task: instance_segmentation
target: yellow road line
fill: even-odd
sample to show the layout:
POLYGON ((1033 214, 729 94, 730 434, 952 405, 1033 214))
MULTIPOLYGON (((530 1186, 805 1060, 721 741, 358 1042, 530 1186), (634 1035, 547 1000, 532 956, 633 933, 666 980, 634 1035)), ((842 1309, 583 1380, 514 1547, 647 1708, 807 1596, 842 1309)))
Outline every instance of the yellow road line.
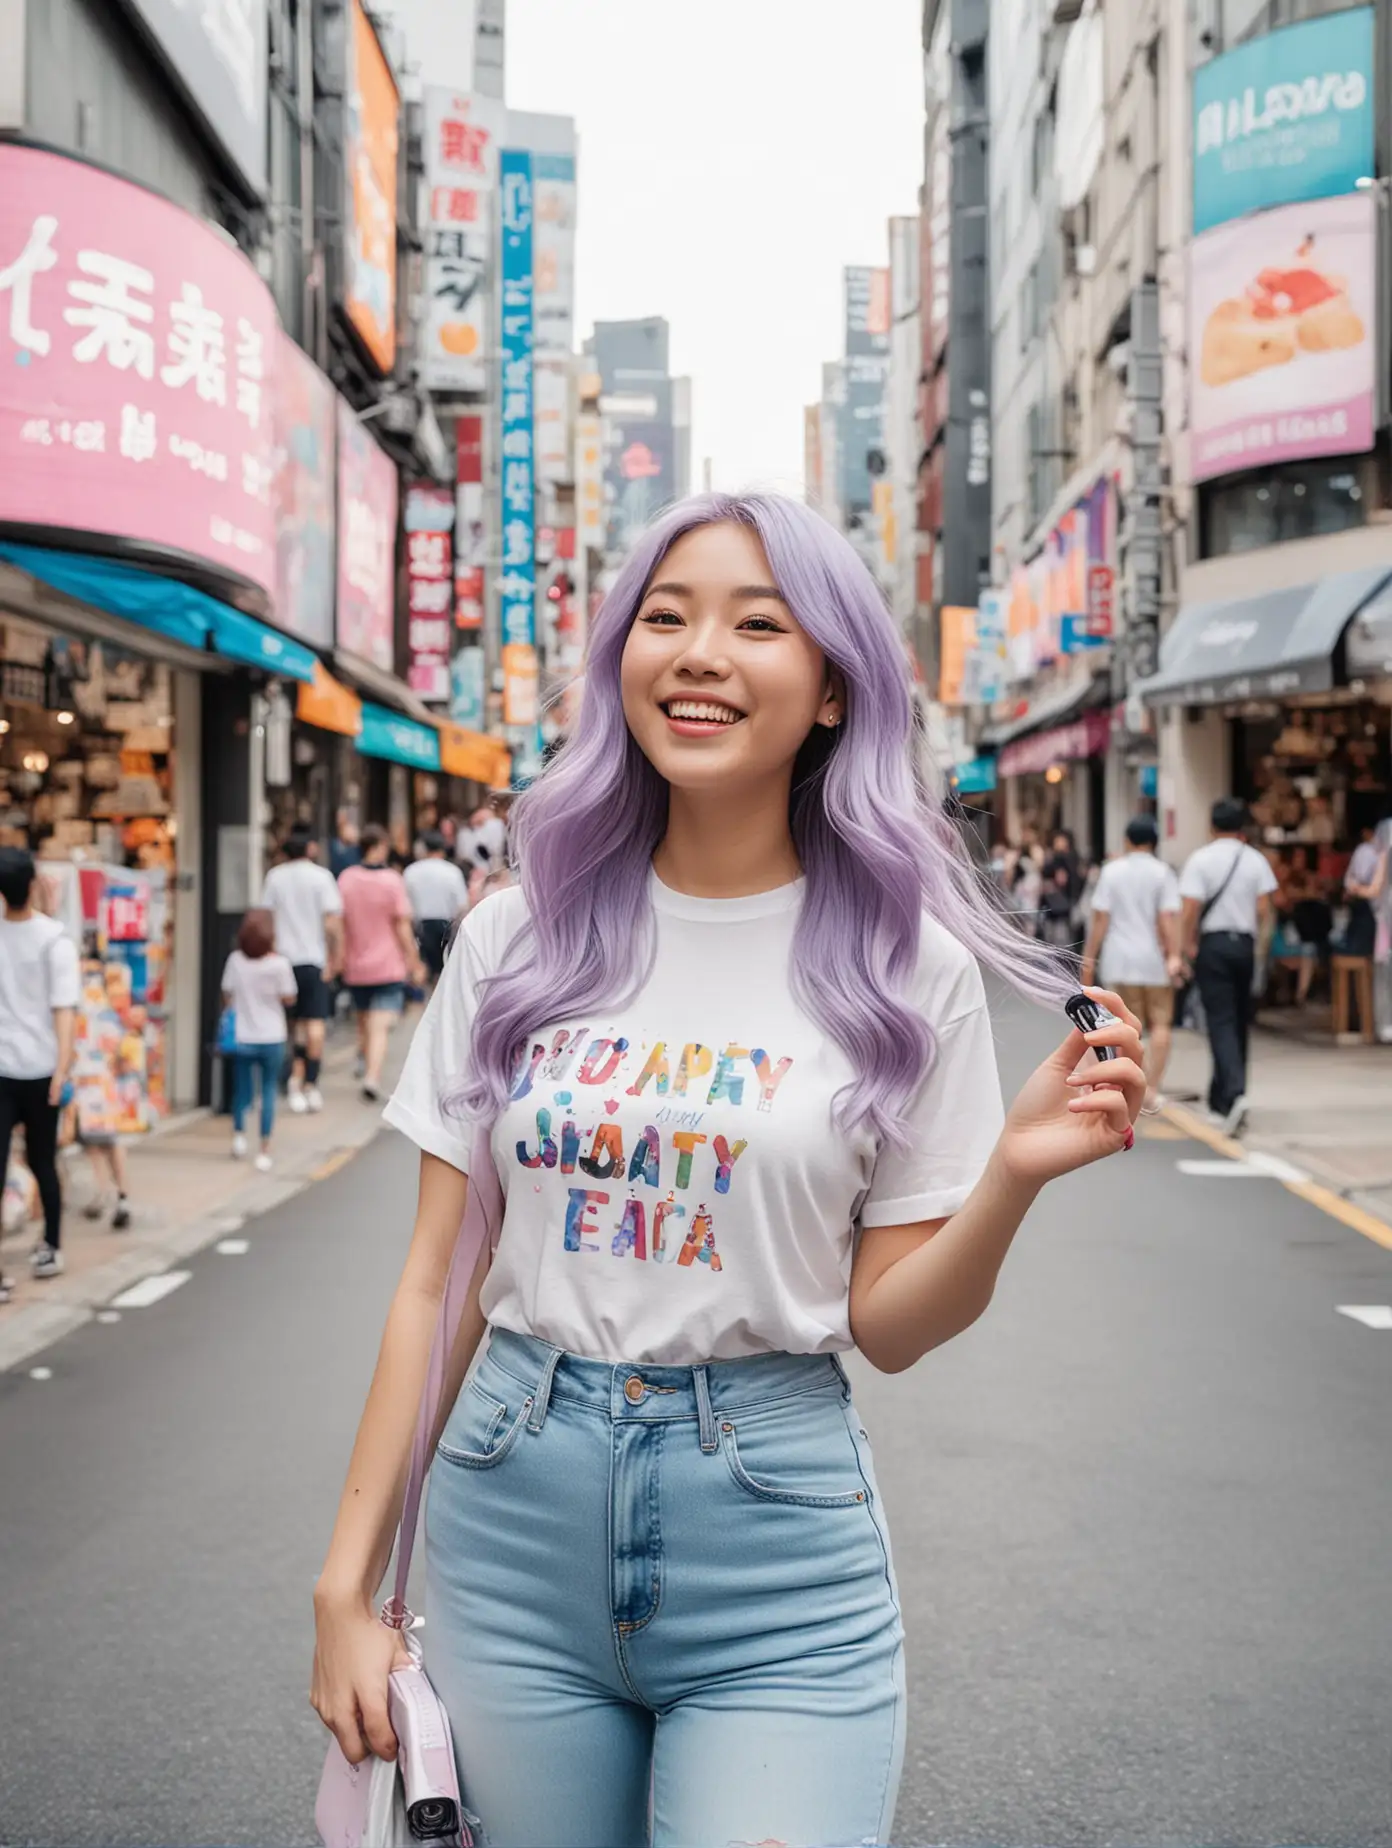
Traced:
MULTIPOLYGON (((1374 1214, 1348 1201, 1331 1189, 1313 1181, 1281 1181, 1287 1190, 1384 1248, 1392 1252, 1392 1226, 1374 1214)), ((1242 1145, 1214 1128, 1195 1112, 1181 1105, 1170 1104, 1160 1114, 1184 1134, 1235 1161, 1245 1161, 1250 1153, 1242 1145)))
POLYGON ((309 1181, 317 1183, 329 1177, 343 1167, 360 1151, 354 1147, 339 1148, 316 1168, 310 1172, 309 1181))

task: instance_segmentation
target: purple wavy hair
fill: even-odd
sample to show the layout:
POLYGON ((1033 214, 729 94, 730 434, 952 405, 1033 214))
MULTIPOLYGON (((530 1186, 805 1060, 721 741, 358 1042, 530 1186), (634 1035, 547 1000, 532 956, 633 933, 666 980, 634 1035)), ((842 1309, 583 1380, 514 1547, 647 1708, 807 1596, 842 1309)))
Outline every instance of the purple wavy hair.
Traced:
POLYGON ((591 628, 582 702, 572 737, 515 807, 513 844, 530 917, 499 973, 485 982, 457 1107, 491 1122, 507 1104, 520 1051, 540 1027, 623 1003, 644 984, 656 941, 648 888, 651 858, 665 831, 668 789, 628 731, 621 704, 619 662, 653 571, 676 539, 705 523, 738 522, 758 535, 780 590, 801 626, 843 677, 847 692, 845 720, 835 731, 815 725, 795 763, 789 820, 807 884, 793 943, 791 982, 801 1005, 849 1056, 857 1075, 835 1101, 843 1128, 865 1122, 879 1139, 902 1146, 902 1118, 934 1055, 930 1026, 904 997, 919 954, 924 909, 986 964, 1032 998, 1062 998, 1073 989, 1054 954, 1025 938, 971 862, 957 829, 917 772, 909 665, 893 618, 853 547, 816 511, 780 496, 707 494, 682 501, 657 518, 628 557, 591 628))

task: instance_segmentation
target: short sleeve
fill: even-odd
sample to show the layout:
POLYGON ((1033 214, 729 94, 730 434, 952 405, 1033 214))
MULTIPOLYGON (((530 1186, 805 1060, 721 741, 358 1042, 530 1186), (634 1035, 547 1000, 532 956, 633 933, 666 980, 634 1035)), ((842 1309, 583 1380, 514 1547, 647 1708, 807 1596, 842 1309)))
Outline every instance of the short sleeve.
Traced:
POLYGON ((298 999, 298 990, 293 968, 287 958, 282 955, 277 955, 276 959, 279 984, 278 992, 283 999, 294 1000, 298 999))
POLYGON ((1112 863, 1108 862, 1101 868, 1094 890, 1092 900, 1092 910, 1110 913, 1111 907, 1112 863))
MULTIPOLYGON (((906 1116, 908 1146, 902 1153, 887 1145, 880 1152, 859 1217, 865 1228, 910 1224, 950 1216, 964 1204, 980 1177, 1003 1127, 1004 1115, 992 1027, 981 976, 974 960, 948 938, 958 966, 950 975, 935 974, 925 1008, 935 1033, 934 1061, 906 1116)), ((926 936, 924 958, 931 956, 933 944, 926 936)))
POLYGON ((1203 879, 1199 856, 1196 854, 1191 856, 1185 865, 1179 883, 1179 890, 1182 898, 1204 903, 1207 899, 1208 895, 1203 879))
POLYGON ((383 1113, 384 1119, 423 1150, 468 1174, 477 1124, 455 1103, 446 1108, 446 1100, 458 1095, 468 1062, 482 981, 499 967, 504 951, 523 915, 519 904, 501 904, 502 899, 520 900, 521 893, 507 893, 477 905, 459 928, 434 992, 418 1024, 399 1081, 383 1113))
POLYGON ((403 918, 410 919, 414 915, 409 894, 405 881, 401 874, 395 874, 396 906, 395 915, 398 919, 403 918))
POLYGON ((76 1008, 80 994, 79 964, 76 948, 71 939, 65 933, 55 938, 50 952, 51 962, 51 1008, 56 1009, 76 1008))
POLYGON ((1264 855, 1256 854, 1260 863, 1257 890, 1259 896, 1265 896, 1278 889, 1278 882, 1270 863, 1264 855))
POLYGON ((234 969, 234 953, 230 954, 224 966, 220 986, 221 992, 228 993, 232 992, 234 969))
POLYGON ((1160 913, 1169 914, 1178 913, 1181 909, 1181 895, 1178 878, 1171 868, 1165 866, 1159 906, 1160 913))
POLYGON ((337 882, 331 872, 321 868, 322 877, 320 884, 322 895, 322 915, 341 915, 343 910, 342 898, 337 882))

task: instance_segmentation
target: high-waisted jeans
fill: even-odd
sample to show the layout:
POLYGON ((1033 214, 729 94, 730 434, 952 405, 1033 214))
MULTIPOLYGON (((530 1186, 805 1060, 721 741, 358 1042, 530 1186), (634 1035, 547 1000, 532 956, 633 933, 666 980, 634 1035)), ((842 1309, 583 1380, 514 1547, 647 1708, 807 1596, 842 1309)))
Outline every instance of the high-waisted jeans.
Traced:
POLYGON ((828 1357, 775 1355, 689 1367, 618 1365, 576 1358, 532 1338, 494 1330, 487 1353, 452 1410, 432 1469, 427 1516, 426 1668, 452 1719, 466 1809, 478 1815, 487 1848, 726 1848, 726 1844, 880 1844, 888 1842, 903 1756, 905 1707, 902 1621, 869 1446, 840 1364, 828 1357))

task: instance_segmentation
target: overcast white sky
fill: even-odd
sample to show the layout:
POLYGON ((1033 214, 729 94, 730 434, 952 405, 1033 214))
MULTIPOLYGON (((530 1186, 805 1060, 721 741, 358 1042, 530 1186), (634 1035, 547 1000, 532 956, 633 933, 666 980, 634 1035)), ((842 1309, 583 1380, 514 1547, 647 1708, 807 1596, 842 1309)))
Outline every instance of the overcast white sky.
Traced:
POLYGON ((841 271, 844 263, 887 263, 887 218, 916 211, 922 161, 921 0, 508 0, 507 99, 511 107, 574 115, 580 135, 577 338, 597 320, 664 314, 672 326, 672 371, 694 377, 693 484, 700 486, 702 457, 711 456, 718 487, 767 485, 801 491, 803 405, 820 396, 820 365, 841 352, 841 271))

